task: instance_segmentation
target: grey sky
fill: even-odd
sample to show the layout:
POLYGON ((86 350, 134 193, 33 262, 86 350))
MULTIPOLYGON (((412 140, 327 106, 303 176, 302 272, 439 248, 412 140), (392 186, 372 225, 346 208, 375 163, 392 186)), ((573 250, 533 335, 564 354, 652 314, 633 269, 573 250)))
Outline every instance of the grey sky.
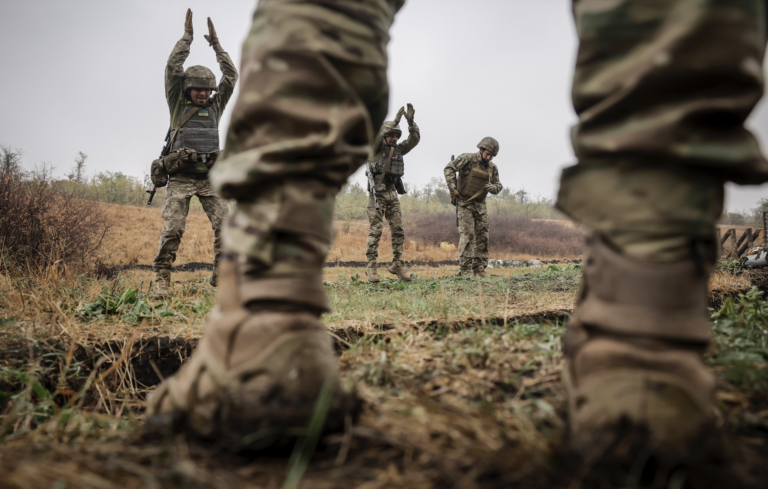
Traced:
MULTIPOLYGON (((7 98, 0 122, 0 143, 23 149, 26 166, 45 161, 55 165, 60 175, 71 167, 78 150, 89 154, 88 172, 111 170, 142 177, 160 151, 169 120, 163 85, 163 68, 174 44, 182 35, 186 7, 194 11, 195 39, 187 65, 204 64, 220 76, 214 53, 204 39, 207 16, 213 19, 222 45, 240 66, 240 47, 249 27, 256 0, 179 1, 175 0, 0 0, 0 59, 3 67, 0 88, 7 98)), ((561 168, 574 162, 567 132, 576 119, 569 99, 576 44, 569 0, 408 0, 393 26, 390 48, 390 119, 401 105, 413 102, 423 142, 407 156, 405 181, 420 185, 441 174, 451 154, 475 151, 475 144, 486 135, 500 140, 501 150, 497 160, 503 185, 554 198, 561 168)), ((727 206, 732 209, 752 208, 760 197, 768 197, 768 186, 741 188, 729 185, 727 206)), ((764 148, 768 148, 768 101, 762 101, 750 121, 764 148)), ((225 130, 237 92, 221 121, 225 130)))

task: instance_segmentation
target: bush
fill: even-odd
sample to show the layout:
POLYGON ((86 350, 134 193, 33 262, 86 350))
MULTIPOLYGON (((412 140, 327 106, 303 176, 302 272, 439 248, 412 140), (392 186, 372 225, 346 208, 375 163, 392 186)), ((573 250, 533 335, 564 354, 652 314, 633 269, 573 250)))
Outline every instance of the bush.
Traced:
POLYGON ((9 173, 0 173, 0 252, 2 259, 0 266, 7 271, 39 268, 53 265, 58 262, 73 265, 84 266, 87 259, 100 244, 109 228, 107 219, 96 203, 80 199, 76 194, 51 183, 50 170, 43 169, 22 180, 9 173))
MULTIPOLYGON (((493 250, 532 255, 543 258, 581 255, 583 251, 583 235, 578 230, 558 223, 532 220, 521 217, 498 215, 490 215, 490 238, 489 247, 493 250)), ((459 237, 455 213, 414 213, 403 216, 406 235, 406 239, 420 241, 424 244, 439 246, 443 243, 459 244, 459 237)))

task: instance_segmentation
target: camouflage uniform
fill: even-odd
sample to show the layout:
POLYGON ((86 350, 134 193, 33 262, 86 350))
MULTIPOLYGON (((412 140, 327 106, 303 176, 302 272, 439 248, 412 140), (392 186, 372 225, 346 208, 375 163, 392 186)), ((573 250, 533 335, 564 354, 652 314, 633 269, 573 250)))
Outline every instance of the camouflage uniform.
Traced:
POLYGON ((578 164, 563 170, 557 208, 596 231, 589 243, 578 302, 564 335, 565 366, 563 375, 570 401, 570 444, 580 452, 589 452, 622 419, 648 427, 652 443, 672 459, 689 456, 695 438, 715 431, 715 378, 702 361, 711 337, 707 311, 707 279, 716 259, 716 221, 723 208, 723 182, 758 183, 768 181, 768 166, 753 135, 743 125, 763 92, 763 63, 766 41, 766 0, 659 0, 580 0, 573 3, 580 44, 573 86, 573 103, 580 120, 571 133, 578 164))
MULTIPOLYGON (((484 271, 487 266, 489 254, 488 248, 489 234, 489 219, 484 193, 475 199, 467 200, 460 197, 458 201, 458 214, 460 238, 459 247, 459 261, 461 273, 468 274, 473 270, 484 271)), ((489 193, 498 194, 502 189, 497 166, 492 162, 485 163, 479 152, 462 154, 445 167, 444 174, 449 189, 456 190, 457 186, 456 172, 460 178, 466 178, 474 164, 479 166, 486 172, 490 166, 492 188, 489 193)))
MULTIPOLYGON (((220 232, 223 221, 229 210, 227 202, 214 193, 208 178, 208 167, 203 163, 198 163, 170 176, 165 200, 162 207, 162 215, 166 224, 162 231, 158 247, 158 252, 153 262, 153 268, 159 279, 163 278, 166 284, 170 284, 170 270, 173 263, 183 235, 191 197, 197 196, 212 225, 214 233, 214 274, 211 281, 214 285, 221 253, 221 243, 220 232)), ((190 46, 193 38, 192 34, 185 32, 183 36, 176 44, 169 58, 165 73, 165 83, 166 95, 171 117, 171 127, 175 129, 186 106, 192 103, 183 92, 184 72, 183 65, 190 52, 190 46)), ((210 108, 219 120, 233 92, 238 76, 237 69, 228 55, 217 42, 213 47, 223 75, 216 92, 211 98, 206 108, 210 108)))
MULTIPOLYGON (((394 180, 385 176, 381 169, 374 168, 374 177, 376 197, 380 209, 376 211, 373 193, 370 188, 367 209, 370 227, 367 243, 366 255, 369 264, 376 263, 378 255, 378 248, 383 229, 383 221, 385 217, 389 224, 392 242, 393 262, 402 261, 403 249, 405 236, 402 224, 402 218, 398 196, 395 186, 394 180)), ((374 150, 369 160, 374 167, 381 161, 389 156, 391 147, 384 142, 384 136, 394 131, 396 127, 393 123, 388 122, 383 124, 375 143, 374 150)), ((402 156, 407 154, 420 142, 420 132, 416 123, 409 123, 409 136, 404 142, 396 144, 396 149, 402 156)))

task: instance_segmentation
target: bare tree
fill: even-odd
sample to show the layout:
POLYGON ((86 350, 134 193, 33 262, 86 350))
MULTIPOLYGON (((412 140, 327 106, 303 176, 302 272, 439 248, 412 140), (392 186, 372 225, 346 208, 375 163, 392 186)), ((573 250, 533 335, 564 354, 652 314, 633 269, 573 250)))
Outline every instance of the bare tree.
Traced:
POLYGON ((24 174, 21 159, 23 153, 21 149, 0 145, 0 175, 6 175, 18 178, 24 174))
POLYGON ((85 178, 85 169, 86 165, 85 163, 88 157, 88 155, 80 151, 75 159, 75 166, 71 169, 71 173, 67 175, 68 179, 75 181, 78 183, 83 183, 85 178))

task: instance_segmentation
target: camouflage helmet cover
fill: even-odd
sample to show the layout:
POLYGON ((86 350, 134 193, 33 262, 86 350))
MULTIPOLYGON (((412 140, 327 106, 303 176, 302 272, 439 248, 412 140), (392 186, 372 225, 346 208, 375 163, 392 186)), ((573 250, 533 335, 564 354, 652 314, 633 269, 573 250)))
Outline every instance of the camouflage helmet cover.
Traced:
POLYGON ((206 89, 217 90, 216 78, 213 72, 206 67, 198 65, 189 67, 185 70, 183 80, 183 91, 185 92, 191 88, 206 89))
POLYGON ((477 146, 479 149, 483 149, 487 150, 492 153, 493 157, 497 156, 499 149, 499 145, 498 141, 491 137, 484 137, 477 146))
POLYGON ((402 132, 398 125, 393 121, 387 121, 382 124, 382 126, 380 130, 380 134, 382 138, 387 136, 388 134, 395 133, 397 134, 398 138, 402 136, 402 132))

